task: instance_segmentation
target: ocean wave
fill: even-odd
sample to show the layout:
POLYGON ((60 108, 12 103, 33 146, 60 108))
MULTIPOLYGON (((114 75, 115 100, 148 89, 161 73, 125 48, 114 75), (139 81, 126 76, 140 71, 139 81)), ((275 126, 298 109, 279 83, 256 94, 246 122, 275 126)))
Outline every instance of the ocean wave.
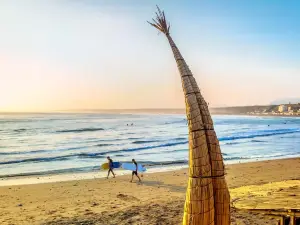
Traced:
POLYGON ((101 147, 108 146, 112 146, 114 144, 98 144, 94 146, 101 147))
MULTIPOLYGON (((131 143, 134 144, 144 144, 158 142, 163 142, 167 140, 140 140, 141 141, 135 141, 131 143)), ((187 138, 183 138, 179 137, 181 138, 173 138, 168 140, 167 141, 171 143, 169 144, 173 144, 171 142, 177 141, 186 141, 187 143, 187 138)))
POLYGON ((181 123, 186 124, 187 120, 186 119, 183 119, 174 121, 167 122, 163 123, 167 125, 170 124, 174 124, 181 123))
POLYGON ((95 138, 91 138, 93 139, 86 140, 82 140, 75 142, 78 143, 82 143, 82 142, 87 143, 91 143, 106 142, 114 142, 126 140, 126 139, 117 138, 113 139, 105 139, 103 140, 95 138))
MULTIPOLYGON (((0 175, 0 178, 17 177, 28 176, 47 175, 55 174, 74 173, 83 173, 88 172, 99 171, 99 165, 95 166, 77 167, 70 168, 53 170, 43 171, 38 171, 23 173, 14 174, 0 175)), ((166 161, 162 162, 144 161, 138 161, 138 163, 142 164, 146 167, 165 166, 172 165, 176 165, 187 164, 188 160, 178 160, 176 161, 166 161)), ((122 164, 126 161, 121 161, 122 164)))
POLYGON ((137 140, 142 138, 134 137, 129 137, 131 138, 123 139, 118 139, 121 140, 137 140))
POLYGON ((12 131, 16 132, 17 132, 17 133, 26 131, 28 129, 22 128, 20 129, 16 129, 12 131))
POLYGON ((105 129, 102 128, 83 128, 79 129, 71 129, 63 130, 55 131, 58 133, 78 133, 85 132, 100 131, 105 129))
POLYGON ((181 164, 187 164, 188 162, 188 160, 173 160, 169 161, 163 161, 159 162, 158 160, 158 162, 152 161, 139 161, 138 163, 142 164, 146 167, 156 166, 160 165, 158 166, 176 165, 181 164))
POLYGON ((283 129, 265 130, 259 130, 255 132, 251 132, 236 134, 229 136, 221 137, 220 136, 219 141, 227 141, 241 139, 249 139, 257 137, 264 137, 278 135, 287 134, 296 133, 300 132, 300 129, 294 128, 296 129, 283 129))
MULTIPOLYGON (((179 138, 170 139, 165 143, 154 145, 139 146, 130 148, 118 149, 106 151, 87 152, 82 152, 66 155, 57 156, 53 157, 43 157, 29 158, 17 160, 8 161, 0 162, 0 164, 28 163, 45 161, 66 160, 73 157, 82 158, 102 158, 109 154, 116 154, 120 155, 127 152, 135 152, 152 149, 169 147, 182 145, 186 145, 188 142, 186 138, 179 137, 179 138)), ((274 130, 259 130, 255 132, 242 133, 224 137, 224 136, 219 138, 220 141, 232 141, 228 143, 228 145, 233 144, 237 144, 240 142, 235 142, 232 140, 247 139, 258 137, 287 134, 293 133, 300 132, 300 129, 278 129, 274 130)), ((69 147, 64 149, 42 150, 36 150, 24 152, 0 152, 0 155, 12 155, 36 153, 61 152, 69 150, 75 150, 88 148, 94 146, 78 146, 76 147, 69 147)), ((150 141, 142 140, 134 142, 137 144, 143 143, 147 143, 150 141)), ((109 146, 114 144, 100 143, 96 146, 109 146)), ((251 142, 263 142, 263 140, 251 140, 251 142)), ((174 150, 175 151, 186 151, 182 149, 174 150)), ((225 158, 225 160, 234 160, 231 158, 225 158)), ((238 158, 241 159, 246 159, 244 158, 238 158)), ((121 140, 126 140, 125 138, 121 140)))
POLYGON ((298 138, 297 135, 290 135, 292 136, 287 136, 279 137, 282 139, 294 139, 298 138))
POLYGON ((0 152, 0 155, 19 155, 23 154, 38 153, 45 152, 45 150, 34 150, 30 151, 17 151, 13 152, 15 151, 11 152, 0 152))
POLYGON ((227 142, 229 143, 225 143, 225 145, 236 145, 241 143, 239 142, 227 142))
MULTIPOLYGON (((236 145, 245 143, 249 143, 247 142, 242 142, 234 141, 234 140, 233 138, 233 142, 228 142, 224 144, 227 145, 236 145)), ((259 140, 250 140, 250 142, 255 143, 262 143, 267 141, 259 140)), ((243 138, 239 138, 238 140, 242 139, 243 138)))
POLYGON ((251 140, 251 142, 258 143, 266 142, 267 141, 257 140, 251 140))
POLYGON ((169 147, 179 145, 185 144, 189 143, 186 141, 182 141, 184 142, 179 142, 167 143, 158 145, 150 146, 139 147, 135 148, 131 148, 120 150, 120 152, 126 152, 137 151, 149 149, 158 148, 165 147, 169 147))
POLYGON ((178 145, 185 144, 188 142, 186 141, 183 142, 167 143, 159 145, 149 146, 140 147, 134 148, 129 148, 125 149, 99 152, 78 153, 72 154, 59 156, 51 157, 41 157, 25 159, 20 160, 16 160, 0 162, 0 166, 2 164, 14 164, 18 163, 37 162, 47 161, 66 160, 73 157, 86 158, 102 158, 106 155, 108 154, 112 154, 128 152, 145 150, 155 148, 167 147, 172 146, 178 145))
POLYGON ((179 137, 181 138, 174 138, 170 140, 173 140, 178 141, 187 140, 189 138, 183 138, 179 137))
POLYGON ((237 160, 241 160, 250 159, 252 158, 246 157, 236 157, 238 156, 234 157, 235 156, 231 157, 224 157, 224 160, 226 161, 237 160))
MULTIPOLYGON (((99 165, 94 166, 78 167, 64 169, 52 170, 44 171, 40 172, 38 171, 25 173, 13 174, 4 175, 0 175, 0 178, 11 177, 25 176, 42 175, 58 174, 69 173, 76 173, 89 172, 98 171, 99 169, 99 165)), ((187 166, 188 162, 188 160, 180 160, 160 161, 146 161, 140 160, 142 161, 138 161, 138 163, 142 164, 149 169, 149 168, 153 167, 153 168, 162 166, 183 165, 187 166)), ((247 157, 243 157, 234 156, 230 157, 225 157, 224 160, 227 161, 239 160, 256 159, 256 157, 255 158, 247 157)), ((120 163, 124 163, 126 161, 120 161, 120 163)))
POLYGON ((23 155, 39 153, 44 153, 57 152, 61 152, 71 150, 76 150, 81 149, 89 146, 78 146, 76 147, 70 147, 58 149, 50 149, 52 150, 46 149, 36 150, 24 151, 20 151, 4 152, 0 152, 0 155, 23 155))
MULTIPOLYGON (((77 167, 64 169, 52 170, 45 171, 39 172, 38 171, 34 172, 23 173, 15 174, 0 175, 0 178, 11 177, 24 176, 41 175, 54 174, 67 173, 71 173, 90 172, 99 170, 99 165, 95 165, 97 166, 77 167)), ((280 154, 276 154, 276 153, 268 155, 260 155, 248 157, 240 156, 229 156, 225 154, 224 160, 226 161, 249 160, 253 161, 254 159, 259 160, 263 159, 289 157, 293 157, 300 154, 300 152, 293 152, 295 153, 280 154)), ((182 160, 160 161, 144 161, 142 160, 137 162, 147 167, 151 167, 177 165, 187 165, 189 160, 182 160)), ((19 160, 18 162, 33 162, 38 159, 40 162, 44 162, 54 160, 67 160, 71 157, 73 157, 76 155, 71 155, 67 156, 51 157, 46 158, 32 159, 19 160)), ((120 157, 125 155, 115 155, 116 157, 120 157)), ((17 163, 16 161, 14 162, 11 161, 10 163, 17 163)), ((90 155, 83 153, 82 155, 90 155)), ((124 163, 124 161, 120 161, 120 163, 124 163)), ((1 165, 5 163, 0 163, 1 165)), ((104 157, 101 158, 104 160, 104 157)))
POLYGON ((186 144, 189 142, 187 141, 184 141, 180 142, 176 142, 166 143, 158 145, 143 146, 143 147, 130 148, 115 150, 105 152, 87 153, 81 153, 80 156, 101 156, 107 154, 112 154, 128 152, 139 151, 151 149, 166 147, 169 147, 179 145, 186 144))
POLYGON ((94 153, 78 153, 63 155, 59 156, 47 157, 42 157, 28 158, 17 160, 4 161, 0 162, 0 165, 16 164, 25 163, 37 163, 41 162, 60 161, 69 160, 73 158, 104 158, 104 154, 105 155, 112 152, 98 152, 94 153))
POLYGON ((148 143, 159 142, 159 140, 143 140, 139 141, 135 141, 131 143, 133 144, 144 144, 148 143))
POLYGON ((41 171, 22 173, 14 174, 0 175, 0 178, 18 177, 30 176, 47 175, 56 174, 73 173, 88 172, 95 171, 99 170, 99 166, 89 166, 85 167, 79 167, 63 169, 51 170, 44 171, 40 172, 41 171))
MULTIPOLYGON (((269 136, 287 134, 300 132, 300 129, 284 129, 264 130, 259 130, 255 132, 250 132, 238 134, 234 134, 230 136, 224 136, 219 138, 219 141, 228 141, 242 139, 249 139, 259 137, 265 137, 269 136)), ((129 151, 141 150, 145 149, 156 148, 172 146, 176 145, 187 144, 188 142, 186 138, 175 138, 168 141, 175 140, 183 140, 179 142, 171 142, 164 144, 153 146, 147 146, 139 148, 133 148, 126 150, 129 151)), ((264 142, 266 141, 260 140, 252 140, 252 142, 264 142)), ((233 144, 238 144, 234 142, 229 142, 228 145, 233 144)))
POLYGON ((66 160, 71 156, 57 156, 55 157, 47 157, 31 158, 25 159, 15 160, 0 162, 0 165, 15 164, 21 163, 36 162, 42 162, 55 161, 59 161, 66 160))
POLYGON ((296 151, 298 152, 288 152, 283 154, 281 153, 275 153, 260 155, 255 155, 246 157, 244 156, 232 156, 224 157, 225 162, 226 161, 237 160, 255 160, 266 159, 277 158, 294 157, 299 155, 300 153, 300 151, 296 151))

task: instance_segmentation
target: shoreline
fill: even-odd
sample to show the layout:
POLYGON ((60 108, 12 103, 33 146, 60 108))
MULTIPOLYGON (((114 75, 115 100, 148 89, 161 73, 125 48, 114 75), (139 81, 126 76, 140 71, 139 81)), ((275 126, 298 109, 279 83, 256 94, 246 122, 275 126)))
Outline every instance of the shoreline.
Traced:
MULTIPOLYGON (((33 175, 17 176, 0 178, 0 187, 10 186, 23 185, 39 184, 50 183, 62 182, 75 181, 95 179, 104 179, 107 175, 107 170, 103 171, 104 170, 98 170, 100 171, 83 172, 71 173, 55 174, 33 175)), ((148 170, 142 174, 160 173, 180 170, 188 167, 188 165, 180 165, 176 165, 159 167, 153 167, 148 170)), ((123 176, 130 175, 132 171, 116 169, 114 171, 118 177, 123 176)))
MULTIPOLYGON (((38 184, 51 183, 64 182, 85 180, 96 179, 104 179, 107 175, 107 170, 97 170, 99 171, 77 172, 45 174, 39 175, 35 174, 0 177, 0 187, 22 185, 27 185, 38 184)), ((157 165, 156 166, 146 167, 147 171, 142 174, 160 173, 176 171, 188 168, 188 163, 183 163, 181 164, 157 165)), ((251 163, 260 162, 262 163, 270 161, 283 160, 295 159, 300 158, 300 154, 299 156, 290 156, 278 158, 260 159, 235 160, 229 161, 225 161, 225 166, 251 163)), ((123 176, 130 175, 131 171, 120 169, 115 169, 116 176, 123 176)))
MULTIPOLYGON (((70 224, 180 224, 182 220, 182 212, 184 204, 188 175, 187 168, 173 171, 145 173, 142 179, 142 183, 138 183, 136 179, 130 184, 130 175, 119 176, 108 179, 93 179, 11 186, 0 187, 0 224, 42 224, 46 225, 55 224, 65 225, 70 224)), ((226 165, 226 180, 230 191, 232 206, 239 208, 269 208, 273 209, 282 208, 300 208, 299 198, 300 194, 300 157, 296 158, 272 160, 226 165)), ((276 222, 259 214, 237 212, 232 209, 231 215, 232 225, 243 224, 270 225, 276 222)))

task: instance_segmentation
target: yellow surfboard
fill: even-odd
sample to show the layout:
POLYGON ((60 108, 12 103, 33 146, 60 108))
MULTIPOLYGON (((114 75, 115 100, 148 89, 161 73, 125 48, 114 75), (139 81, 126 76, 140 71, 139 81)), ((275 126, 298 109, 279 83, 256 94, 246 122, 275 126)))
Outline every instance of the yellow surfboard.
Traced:
MULTIPOLYGON (((108 170, 109 168, 109 164, 107 163, 105 163, 101 165, 101 169, 108 170)), ((122 165, 121 164, 120 162, 113 162, 113 168, 118 168, 122 165)))
POLYGON ((105 170, 109 168, 109 164, 107 163, 105 163, 101 165, 101 169, 104 169, 105 170))

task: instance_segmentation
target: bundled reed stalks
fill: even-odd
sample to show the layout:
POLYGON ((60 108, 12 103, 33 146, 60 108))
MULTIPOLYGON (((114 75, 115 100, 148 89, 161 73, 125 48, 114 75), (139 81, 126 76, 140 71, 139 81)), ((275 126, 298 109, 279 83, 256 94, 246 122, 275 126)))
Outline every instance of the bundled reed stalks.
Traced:
POLYGON ((224 164, 218 140, 213 126, 213 122, 207 104, 201 94, 200 90, 192 73, 170 35, 170 24, 167 23, 164 12, 157 7, 158 11, 155 18, 150 24, 166 35, 172 50, 180 73, 183 91, 184 92, 189 132, 189 178, 184 209, 183 222, 184 225, 196 224, 207 225, 230 225, 230 198, 228 189, 224 175, 224 164))

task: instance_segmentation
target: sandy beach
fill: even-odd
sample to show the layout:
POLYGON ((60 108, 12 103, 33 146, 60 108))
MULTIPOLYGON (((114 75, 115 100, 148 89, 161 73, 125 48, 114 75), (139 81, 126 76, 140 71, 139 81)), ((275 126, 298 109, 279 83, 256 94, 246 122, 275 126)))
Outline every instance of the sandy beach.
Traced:
MULTIPOLYGON (((173 171, 144 174, 142 183, 130 183, 129 175, 119 176, 114 179, 95 179, 25 185, 19 185, 0 187, 0 224, 180 224, 182 215, 187 179, 187 169, 173 171)), ((230 189, 232 205, 239 208, 300 208, 300 158, 295 158, 247 163, 235 164, 226 166, 227 174, 226 178, 230 189)), ((258 214, 238 212, 232 208, 232 224, 275 224, 276 221, 258 214)))

